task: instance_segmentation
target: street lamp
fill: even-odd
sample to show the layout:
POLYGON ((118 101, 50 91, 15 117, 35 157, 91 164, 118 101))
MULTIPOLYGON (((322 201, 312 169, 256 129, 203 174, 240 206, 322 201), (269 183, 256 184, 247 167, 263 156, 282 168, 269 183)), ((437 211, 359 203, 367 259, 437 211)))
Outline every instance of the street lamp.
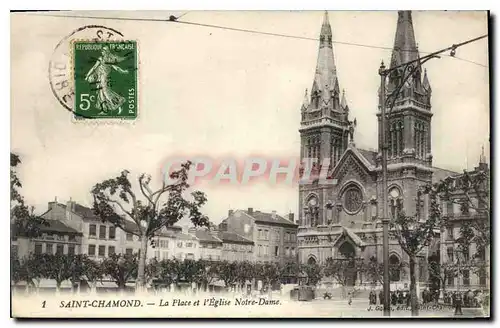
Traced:
POLYGON ((465 41, 437 51, 411 61, 387 69, 382 61, 379 71, 381 80, 380 93, 381 129, 381 148, 382 184, 382 192, 383 212, 382 216, 383 232, 383 270, 384 274, 383 278, 384 296, 384 316, 390 316, 389 256, 389 225, 387 193, 388 193, 387 172, 387 150, 388 150, 386 130, 386 107, 389 100, 391 101, 388 112, 390 114, 404 85, 417 71, 424 63, 433 58, 441 58, 437 55, 450 50, 450 56, 454 56, 458 47, 474 42, 487 37, 487 34, 479 37, 465 41), (386 77, 396 70, 402 72, 401 77, 398 84, 390 94, 386 96, 386 77))

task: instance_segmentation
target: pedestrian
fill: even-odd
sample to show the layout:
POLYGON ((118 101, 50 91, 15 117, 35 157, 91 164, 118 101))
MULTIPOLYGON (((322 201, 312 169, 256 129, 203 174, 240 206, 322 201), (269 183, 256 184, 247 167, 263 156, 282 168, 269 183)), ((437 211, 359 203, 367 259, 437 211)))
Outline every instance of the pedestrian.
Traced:
POLYGON ((392 296, 390 296, 391 300, 391 304, 393 305, 397 305, 397 296, 395 292, 393 290, 390 295, 392 296))
POLYGON ((382 289, 379 293, 380 306, 381 305, 385 304, 384 303, 384 294, 382 289))
POLYGON ((462 315, 462 298, 460 293, 459 292, 455 292, 454 298, 455 314, 456 315, 462 315))
POLYGON ((352 303, 352 292, 348 292, 348 305, 350 306, 352 303))

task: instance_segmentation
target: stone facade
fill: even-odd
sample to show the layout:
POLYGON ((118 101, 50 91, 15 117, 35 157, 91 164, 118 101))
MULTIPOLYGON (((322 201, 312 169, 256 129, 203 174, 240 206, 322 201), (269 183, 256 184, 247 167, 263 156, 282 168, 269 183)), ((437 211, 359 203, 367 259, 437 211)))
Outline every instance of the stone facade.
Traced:
MULTIPOLYGON (((417 190, 419 186, 457 173, 432 167, 431 128, 431 88, 426 72, 419 66, 398 95, 387 123, 388 161, 388 191, 382 190, 381 152, 357 148, 354 141, 354 129, 357 121, 349 119, 350 111, 344 91, 339 102, 339 82, 333 54, 332 33, 326 12, 321 30, 318 61, 310 97, 306 96, 301 109, 301 159, 316 160, 319 165, 313 165, 311 171, 312 182, 301 184, 299 190, 298 256, 301 263, 324 263, 328 257, 338 258, 348 253, 368 260, 373 256, 382 262, 382 193, 386 192, 389 205, 389 218, 394 215, 396 202, 401 202, 407 215, 416 215, 418 208, 424 219, 428 212, 428 201, 416 202, 417 190), (318 173, 323 169, 320 165, 329 162, 327 182, 318 179, 318 173)), ((394 46, 390 64, 391 68, 418 58, 418 50, 415 38, 411 12, 399 11, 394 46), (400 51, 405 48, 411 51, 400 51)), ((425 281, 427 274, 427 258, 439 251, 438 239, 429 247, 424 249, 418 259, 418 279, 425 281)), ((390 260, 394 262, 409 260, 395 239, 390 239, 390 260)), ((391 73, 387 79, 387 97, 398 87, 399 76, 391 73)), ((408 283, 409 275, 402 274, 399 283, 408 283)), ((381 141, 381 130, 379 125, 379 150, 381 141)), ((380 124, 380 111, 376 117, 380 124)))

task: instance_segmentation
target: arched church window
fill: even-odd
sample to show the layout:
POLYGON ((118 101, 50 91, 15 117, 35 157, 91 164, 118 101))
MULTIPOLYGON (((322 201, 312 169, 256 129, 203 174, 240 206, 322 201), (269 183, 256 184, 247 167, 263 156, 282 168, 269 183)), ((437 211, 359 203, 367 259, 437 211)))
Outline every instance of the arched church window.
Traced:
POLYGON ((308 265, 315 265, 316 263, 316 261, 314 257, 313 256, 309 257, 309 258, 307 262, 308 265))
POLYGON ((350 259, 355 257, 355 250, 352 244, 348 242, 344 242, 339 248, 339 257, 343 258, 344 259, 350 259))
POLYGON ((390 281, 400 281, 401 274, 400 269, 400 262, 399 257, 394 254, 393 254, 389 257, 389 261, 390 271, 389 273, 390 281))
POLYGON ((424 125, 422 125, 421 142, 420 141, 421 147, 421 158, 425 158, 425 144, 426 130, 424 125))
POLYGON ((401 120, 398 124, 399 128, 398 129, 399 136, 398 137, 398 156, 401 156, 403 152, 404 148, 404 126, 402 121, 401 120))
POLYGON ((355 214, 360 211, 363 203, 363 195, 361 190, 358 186, 353 184, 346 189, 343 195, 343 203, 345 211, 350 214, 355 214))
POLYGON ((394 124, 391 124, 390 127, 390 131, 388 141, 389 142, 388 149, 388 153, 389 158, 393 157, 394 155, 394 138, 395 128, 394 124))

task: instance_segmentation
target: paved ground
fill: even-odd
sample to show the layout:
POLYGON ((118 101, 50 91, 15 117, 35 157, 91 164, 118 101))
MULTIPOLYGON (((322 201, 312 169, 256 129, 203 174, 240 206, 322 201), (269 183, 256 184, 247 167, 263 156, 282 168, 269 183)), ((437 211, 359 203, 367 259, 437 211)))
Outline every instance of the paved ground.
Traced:
MULTIPOLYGON (((369 306, 367 300, 362 300, 354 299, 351 305, 348 305, 347 300, 337 300, 339 299, 329 300, 317 299, 310 302, 303 302, 315 308, 319 316, 348 317, 383 317, 382 306, 369 306)), ((454 317, 454 309, 438 305, 439 306, 429 306, 421 308, 419 312, 419 317, 454 317)), ((401 306, 400 307, 394 306, 391 312, 391 317, 411 317, 411 311, 401 306)))

